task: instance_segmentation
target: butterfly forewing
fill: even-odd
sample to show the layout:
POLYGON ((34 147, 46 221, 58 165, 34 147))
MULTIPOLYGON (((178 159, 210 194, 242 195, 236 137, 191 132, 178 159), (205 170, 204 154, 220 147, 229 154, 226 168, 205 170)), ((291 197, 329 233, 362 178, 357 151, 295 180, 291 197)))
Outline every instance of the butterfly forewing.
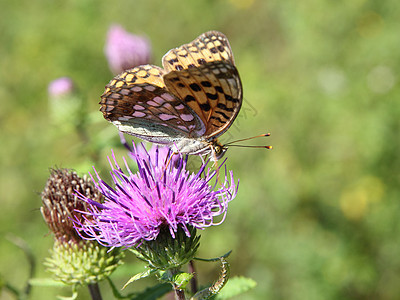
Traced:
POLYGON ((242 93, 241 82, 236 68, 227 61, 212 61, 198 67, 179 71, 172 71, 164 75, 164 81, 168 90, 178 98, 183 100, 202 120, 206 126, 206 130, 203 136, 206 138, 211 137, 217 137, 227 130, 237 115, 240 109, 242 101, 242 93))
POLYGON ((102 97, 100 109, 107 120, 111 121, 118 127, 120 131, 128 133, 150 141, 154 141, 162 143, 169 143, 172 139, 182 137, 193 136, 197 137, 204 133, 205 127, 195 113, 179 99, 169 93, 165 87, 161 75, 165 72, 160 68, 146 65, 134 68, 123 73, 114 79, 108 84, 102 97))

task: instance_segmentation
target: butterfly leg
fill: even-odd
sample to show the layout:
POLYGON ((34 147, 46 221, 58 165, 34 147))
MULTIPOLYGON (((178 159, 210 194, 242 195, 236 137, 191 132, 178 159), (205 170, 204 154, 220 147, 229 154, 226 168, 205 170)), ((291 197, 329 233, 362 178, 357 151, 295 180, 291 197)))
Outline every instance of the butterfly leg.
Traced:
POLYGON ((166 170, 171 162, 173 156, 179 154, 175 152, 173 152, 170 156, 167 163, 166 163, 165 168, 166 170))
POLYGON ((213 168, 215 168, 217 173, 217 182, 220 183, 219 177, 219 173, 218 160, 217 155, 213 147, 210 145, 211 152, 211 156, 213 161, 213 168))
MULTIPOLYGON (((171 152, 173 153, 169 156, 168 160, 165 165, 165 169, 163 170, 167 170, 167 169, 169 166, 171 162, 174 155, 179 155, 179 153, 177 152, 171 152)), ((166 172, 164 172, 161 177, 160 180, 162 180, 165 173, 166 172)), ((166 158, 167 160, 167 157, 166 158)))

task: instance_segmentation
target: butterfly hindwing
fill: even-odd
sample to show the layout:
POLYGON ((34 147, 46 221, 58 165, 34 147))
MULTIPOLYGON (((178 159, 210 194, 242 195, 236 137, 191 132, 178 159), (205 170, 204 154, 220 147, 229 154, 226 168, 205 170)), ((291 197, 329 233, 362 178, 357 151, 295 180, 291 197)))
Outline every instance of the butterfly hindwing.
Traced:
POLYGON ((198 67, 203 64, 214 61, 228 61, 234 66, 234 60, 232 51, 229 42, 225 35, 217 31, 209 31, 201 35, 192 42, 170 50, 167 54, 165 54, 162 60, 163 66, 167 72, 175 70, 179 70, 198 67))

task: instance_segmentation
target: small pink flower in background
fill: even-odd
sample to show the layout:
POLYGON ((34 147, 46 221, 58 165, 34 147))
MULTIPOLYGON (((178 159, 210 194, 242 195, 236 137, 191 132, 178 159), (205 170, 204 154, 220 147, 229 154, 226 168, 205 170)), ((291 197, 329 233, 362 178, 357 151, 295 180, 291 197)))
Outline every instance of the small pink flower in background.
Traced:
POLYGON ((75 88, 74 84, 71 78, 67 77, 61 77, 50 82, 48 86, 48 93, 50 97, 56 97, 61 96, 72 93, 75 89, 75 88))
POLYGON ((146 37, 132 34, 128 32, 122 27, 118 25, 112 25, 108 31, 105 49, 105 54, 112 72, 118 74, 126 70, 141 65, 150 63, 151 53, 151 46, 149 41, 146 37))
POLYGON ((51 81, 48 85, 47 89, 48 91, 48 95, 49 115, 54 127, 58 133, 70 131, 76 129, 82 121, 83 115, 83 100, 79 95, 77 87, 72 79, 68 77, 61 77, 51 81))

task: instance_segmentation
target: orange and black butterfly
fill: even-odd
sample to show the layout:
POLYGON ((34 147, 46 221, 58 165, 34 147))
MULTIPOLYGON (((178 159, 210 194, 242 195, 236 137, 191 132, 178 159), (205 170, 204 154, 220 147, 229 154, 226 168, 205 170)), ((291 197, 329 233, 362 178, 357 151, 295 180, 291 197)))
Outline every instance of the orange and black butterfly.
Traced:
POLYGON ((163 68, 151 65, 142 65, 126 71, 112 79, 106 87, 100 103, 104 118, 116 125, 120 131, 154 143, 166 145, 178 153, 203 155, 211 153, 211 159, 217 160, 223 156, 227 148, 217 140, 232 124, 238 114, 242 104, 242 84, 237 70, 235 66, 232 50, 225 35, 216 31, 210 31, 201 35, 192 42, 171 50, 162 58, 163 68))

